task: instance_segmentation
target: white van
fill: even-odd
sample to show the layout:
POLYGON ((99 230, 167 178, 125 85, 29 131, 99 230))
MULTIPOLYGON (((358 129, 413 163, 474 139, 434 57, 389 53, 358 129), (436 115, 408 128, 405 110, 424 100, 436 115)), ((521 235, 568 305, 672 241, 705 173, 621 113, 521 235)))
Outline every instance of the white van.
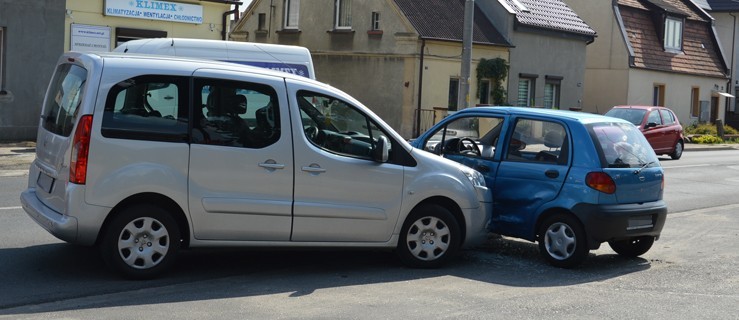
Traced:
POLYGON ((245 64, 290 73, 309 78, 316 79, 311 55, 308 48, 297 46, 214 40, 175 38, 152 38, 128 41, 116 48, 113 52, 166 55, 199 58, 245 64))
POLYGON ((270 70, 214 61, 165 56, 67 52, 60 58, 46 94, 38 131, 36 157, 30 168, 28 186, 21 196, 22 208, 41 226, 61 240, 82 245, 97 245, 107 265, 131 278, 150 278, 170 267, 180 248, 228 246, 275 247, 338 247, 395 249, 403 263, 418 267, 437 267, 452 257, 460 247, 473 245, 484 239, 492 203, 490 193, 481 174, 468 167, 410 146, 400 135, 356 99, 332 87, 310 79, 270 70))

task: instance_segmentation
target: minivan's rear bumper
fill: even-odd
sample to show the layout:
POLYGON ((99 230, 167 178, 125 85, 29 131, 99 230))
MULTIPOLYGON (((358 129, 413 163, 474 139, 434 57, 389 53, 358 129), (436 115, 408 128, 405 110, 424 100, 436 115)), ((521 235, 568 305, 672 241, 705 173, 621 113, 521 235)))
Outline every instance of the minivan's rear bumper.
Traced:
POLYGON ((667 206, 663 200, 637 204, 603 205, 579 204, 573 208, 573 212, 582 222, 588 237, 589 247, 596 250, 602 242, 624 239, 641 236, 652 236, 658 238, 665 223, 667 212, 667 206))
MULTIPOLYGON (((77 216, 63 214, 54 210, 47 206, 37 197, 35 188, 29 188, 21 193, 20 199, 23 208, 30 217, 50 233, 61 240, 74 244, 85 245, 94 245, 104 217, 106 208, 94 206, 84 205, 84 208, 76 208, 70 212, 81 213, 77 216)), ((83 194, 83 188, 72 193, 83 194)), ((79 201, 79 203, 84 203, 84 201, 79 201)))

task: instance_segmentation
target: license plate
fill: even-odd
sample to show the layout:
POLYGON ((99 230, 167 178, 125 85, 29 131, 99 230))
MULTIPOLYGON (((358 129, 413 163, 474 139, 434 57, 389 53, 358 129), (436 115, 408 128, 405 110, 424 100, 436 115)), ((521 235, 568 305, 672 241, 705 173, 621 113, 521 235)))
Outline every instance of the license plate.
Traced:
POLYGON ((638 217, 634 217, 630 218, 629 217, 627 230, 633 230, 653 228, 653 221, 652 216, 640 216, 638 217))
POLYGON ((47 193, 51 193, 55 180, 55 179, 48 175, 42 172, 40 172, 38 177, 37 180, 37 186, 43 190, 47 193))

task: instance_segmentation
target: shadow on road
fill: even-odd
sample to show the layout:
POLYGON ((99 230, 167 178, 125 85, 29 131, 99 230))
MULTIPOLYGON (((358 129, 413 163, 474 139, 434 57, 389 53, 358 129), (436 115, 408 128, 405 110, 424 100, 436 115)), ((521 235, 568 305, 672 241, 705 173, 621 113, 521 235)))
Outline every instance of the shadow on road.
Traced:
POLYGON ((160 279, 145 281, 128 281, 107 270, 95 249, 75 246, 61 243, 0 250, 0 281, 5 289, 0 292, 0 316, 27 313, 41 313, 90 308, 130 306, 145 304, 196 301, 277 294, 289 294, 290 298, 309 295, 319 289, 409 281, 442 277, 457 277, 501 286, 524 287, 545 287, 562 286, 601 281, 649 269, 651 264, 642 258, 626 259, 613 254, 590 255, 583 265, 573 270, 555 268, 548 265, 540 258, 536 244, 512 239, 493 237, 479 247, 463 251, 458 259, 441 269, 412 269, 401 266, 394 253, 385 251, 307 250, 249 250, 239 249, 191 250, 182 252, 174 269, 160 279), (149 296, 145 303, 130 296, 149 296), (74 303, 67 300, 85 298, 86 303, 74 303), (154 289, 158 294, 135 292, 154 289), (132 294, 114 295, 124 291, 132 294))

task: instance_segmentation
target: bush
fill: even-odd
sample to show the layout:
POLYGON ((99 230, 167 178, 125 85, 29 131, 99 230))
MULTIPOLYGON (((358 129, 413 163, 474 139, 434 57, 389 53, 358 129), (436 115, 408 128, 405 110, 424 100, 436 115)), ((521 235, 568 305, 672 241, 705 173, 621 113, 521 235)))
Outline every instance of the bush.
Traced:
MULTIPOLYGON (((705 123, 701 124, 694 123, 684 128, 684 134, 694 134, 713 135, 717 135, 717 128, 715 124, 709 124, 705 123)), ((735 134, 739 133, 737 130, 730 126, 724 124, 724 134, 735 134)))
POLYGON ((705 144, 712 144, 723 143, 724 141, 720 138, 714 135, 705 135, 701 136, 698 136, 691 139, 692 143, 705 144))

